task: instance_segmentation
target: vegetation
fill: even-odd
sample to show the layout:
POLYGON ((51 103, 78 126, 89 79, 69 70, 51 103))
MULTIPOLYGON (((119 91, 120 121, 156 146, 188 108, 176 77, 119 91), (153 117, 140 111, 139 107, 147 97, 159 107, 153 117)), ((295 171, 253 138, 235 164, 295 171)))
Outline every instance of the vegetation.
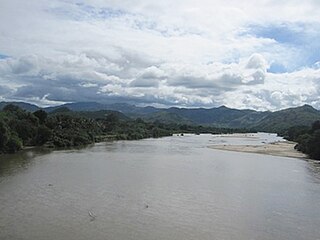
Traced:
POLYGON ((154 138, 172 135, 174 133, 179 133, 183 132, 188 133, 225 133, 242 132, 246 130, 234 129, 208 127, 191 125, 174 123, 166 124, 159 121, 147 122, 139 118, 133 120, 118 112, 105 110, 93 112, 74 112, 66 108, 59 108, 49 114, 43 110, 37 110, 32 113, 22 109, 14 105, 6 105, 0 113, 0 153, 13 153, 20 150, 25 146, 42 146, 62 148, 80 146, 100 141, 111 140, 134 140, 146 138, 154 138))
MULTIPOLYGON (((250 110, 236 110, 223 107, 212 109, 181 109, 173 108, 161 111, 151 107, 141 108, 136 107, 132 108, 128 105, 120 105, 129 111, 135 112, 135 116, 141 116, 134 120, 120 112, 112 110, 84 111, 73 111, 65 106, 59 108, 55 107, 48 112, 30 105, 21 103, 17 105, 1 103, 2 111, 0 111, 0 153, 12 153, 18 151, 25 146, 70 147, 79 146, 106 140, 135 140, 145 138, 169 136, 175 133, 210 133, 214 134, 227 133, 261 131, 276 132, 290 140, 298 142, 296 149, 305 153, 315 159, 320 159, 320 122, 315 120, 320 119, 320 111, 306 105, 301 107, 274 112, 257 112, 250 110), (206 123, 202 125, 194 123, 194 121, 202 121, 206 123), (33 113, 19 107, 34 109, 33 113), (246 129, 236 127, 238 126, 250 126, 246 129), (207 124, 208 120, 213 121, 212 124, 207 124)), ((94 104, 89 104, 91 108, 98 107, 94 104)), ((84 104, 77 104, 79 109, 84 104)), ((116 105, 113 107, 121 107, 116 105)))
MULTIPOLYGON (((268 111, 264 112, 244 109, 240 110, 236 109, 232 109, 224 106, 209 109, 201 108, 170 108, 140 107, 124 103, 104 104, 92 102, 80 102, 76 103, 71 103, 42 109, 49 113, 69 110, 73 116, 75 112, 82 113, 78 116, 87 117, 82 114, 88 114, 92 118, 101 118, 108 112, 112 112, 122 114, 121 119, 124 115, 126 118, 130 117, 133 119, 140 118, 147 122, 161 121, 162 123, 171 124, 203 125, 210 126, 230 128, 239 128, 254 129, 258 131, 275 132, 284 134, 288 128, 298 125, 310 126, 315 121, 320 119, 320 111, 319 111, 308 105, 272 112, 268 111), (92 113, 96 113, 98 116, 92 116, 92 113)), ((28 103, 13 103, 28 111, 33 112, 41 108, 28 103)), ((8 102, 0 102, 0 109, 10 103, 8 102)))
POLYGON ((23 146, 27 146, 40 145, 49 140, 51 136, 51 131, 43 123, 46 113, 41 113, 42 110, 37 110, 36 115, 29 112, 25 111, 14 105, 6 105, 0 113, 0 152, 12 153, 20 150, 23 146), (40 118, 40 119, 36 116, 37 114, 40 118))
POLYGON ((295 126, 288 129, 285 137, 289 140, 294 141, 298 143, 295 147, 297 150, 302 152, 308 154, 309 157, 313 159, 320 160, 320 121, 318 120, 313 123, 311 127, 301 126, 295 126))
POLYGON ((255 122, 255 124, 251 127, 260 131, 274 132, 282 135, 286 133, 287 129, 291 127, 298 126, 310 126, 314 122, 320 119, 320 111, 319 111, 308 105, 305 105, 300 107, 292 108, 270 113, 265 116, 260 120, 255 122))

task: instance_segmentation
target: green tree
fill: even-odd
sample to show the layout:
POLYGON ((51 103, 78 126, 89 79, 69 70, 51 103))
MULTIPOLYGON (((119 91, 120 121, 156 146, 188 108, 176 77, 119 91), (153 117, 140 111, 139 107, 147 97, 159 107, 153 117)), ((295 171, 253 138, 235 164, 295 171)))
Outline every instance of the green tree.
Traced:
POLYGON ((315 131, 320 129, 320 121, 319 120, 315 121, 312 125, 312 131, 315 131))
POLYGON ((6 105, 3 109, 3 111, 8 112, 17 112, 21 110, 18 106, 11 104, 6 105))
POLYGON ((9 139, 6 146, 6 151, 9 153, 14 153, 22 149, 22 143, 20 139, 15 135, 12 135, 9 139))
POLYGON ((37 135, 37 126, 35 126, 25 119, 21 120, 18 120, 16 121, 14 130, 15 130, 19 137, 20 138, 22 139, 24 144, 26 145, 30 145, 37 135))
POLYGON ((52 135, 52 131, 47 127, 42 125, 40 125, 37 131, 36 144, 38 145, 42 145, 44 144, 51 139, 52 135))
POLYGON ((4 147, 7 143, 9 138, 9 133, 7 125, 4 123, 6 122, 0 121, 0 152, 3 151, 4 147))
POLYGON ((307 153, 309 154, 310 158, 320 160, 320 129, 319 129, 315 131, 314 132, 310 138, 308 142, 308 151, 307 153))
POLYGON ((38 110, 33 113, 35 117, 36 116, 39 120, 39 123, 42 124, 44 124, 46 120, 48 115, 45 111, 41 110, 38 110))

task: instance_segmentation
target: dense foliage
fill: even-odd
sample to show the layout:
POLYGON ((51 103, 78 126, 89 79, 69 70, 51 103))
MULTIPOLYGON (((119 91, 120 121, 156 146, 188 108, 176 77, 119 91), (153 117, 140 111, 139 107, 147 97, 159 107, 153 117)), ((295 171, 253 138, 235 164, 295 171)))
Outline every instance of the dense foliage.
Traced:
POLYGON ((295 147, 298 150, 304 153, 308 154, 309 157, 313 159, 320 160, 320 121, 318 120, 313 123, 311 127, 301 126, 296 126, 289 128, 286 134, 286 139, 294 141, 298 143, 295 147))
POLYGON ((46 113, 41 113, 42 109, 38 111, 33 114, 30 112, 25 111, 14 105, 6 105, 0 113, 0 152, 5 152, 12 153, 20 150, 22 146, 26 146, 41 145, 49 140, 52 135, 51 130, 44 125, 44 121, 43 117, 46 118, 46 113), (40 119, 36 116, 38 115, 40 119))
POLYGON ((140 121, 121 121, 116 114, 108 114, 105 118, 97 119, 82 117, 76 113, 72 114, 63 112, 49 115, 43 110, 38 110, 33 113, 25 111, 14 105, 6 105, 0 113, 0 152, 5 153, 12 153, 18 151, 24 146, 40 146, 45 145, 49 147, 71 147, 85 145, 103 140, 112 139, 124 139, 128 140, 145 138, 150 137, 156 137, 167 136, 171 134, 168 130, 159 128, 153 124, 140 121))
POLYGON ((166 124, 159 121, 147 122, 139 118, 135 120, 130 119, 118 112, 108 111, 86 112, 74 112, 68 109, 60 109, 49 114, 42 110, 38 110, 32 113, 24 110, 14 105, 6 105, 0 113, 0 152, 5 153, 13 153, 19 150, 24 146, 40 146, 44 145, 48 147, 68 147, 81 146, 100 141, 111 140, 134 140, 153 137, 154 138, 172 135, 174 133, 225 133, 242 132, 245 130, 208 127, 174 123, 166 124))

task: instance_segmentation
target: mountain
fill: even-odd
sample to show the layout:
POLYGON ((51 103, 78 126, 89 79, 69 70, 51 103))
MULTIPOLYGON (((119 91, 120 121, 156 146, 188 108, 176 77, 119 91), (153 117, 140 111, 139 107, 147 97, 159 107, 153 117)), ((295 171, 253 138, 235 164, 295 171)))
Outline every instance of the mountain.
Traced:
POLYGON ((220 106, 222 107, 208 109, 200 108, 191 109, 183 108, 170 108, 164 111, 170 112, 182 117, 188 119, 197 124, 213 124, 220 127, 228 127, 230 122, 234 120, 245 116, 256 111, 251 110, 240 110, 228 108, 224 106, 220 106))
POLYGON ((105 108, 104 104, 102 104, 94 102, 80 102, 76 103, 69 103, 57 106, 50 107, 44 108, 45 111, 50 112, 57 110, 55 109, 63 108, 67 108, 72 111, 92 111, 105 110, 105 108))
POLYGON ((290 127, 299 125, 303 126, 311 126, 311 124, 317 120, 320 120, 320 111, 315 109, 312 106, 306 105, 294 108, 290 108, 274 112, 270 112, 262 118, 252 125, 252 128, 259 129, 259 131, 278 132, 282 131, 283 129, 287 129, 290 127))
POLYGON ((207 109, 199 108, 195 109, 177 108, 170 108, 161 111, 172 113, 175 119, 181 116, 184 120, 188 120, 195 124, 212 125, 219 127, 238 128, 243 128, 254 129, 258 131, 276 132, 280 132, 290 127, 300 125, 309 126, 315 121, 320 119, 320 111, 308 105, 294 108, 290 108, 274 112, 266 111, 263 112, 251 110, 241 110, 228 108, 224 106, 216 108, 207 109))
POLYGON ((137 106, 124 103, 104 104, 99 103, 95 102, 79 102, 77 103, 69 103, 58 106, 45 108, 44 110, 48 112, 54 111, 54 110, 58 108, 65 107, 73 111, 92 111, 107 110, 111 110, 121 112, 128 115, 132 115, 136 116, 153 113, 159 111, 159 109, 150 106, 146 107, 137 107, 137 106))
POLYGON ((177 114, 165 111, 160 111, 145 115, 142 116, 142 117, 145 121, 149 122, 153 122, 157 121, 166 124, 174 124, 178 123, 181 124, 194 125, 195 123, 191 120, 187 118, 181 116, 177 114))
POLYGON ((26 110, 32 112, 36 111, 40 109, 41 109, 41 108, 33 104, 22 102, 6 102, 2 101, 1 103, 0 101, 0 110, 1 110, 6 106, 10 104, 16 105, 17 106, 24 110, 26 110))
MULTIPOLYGON (((315 121, 320 119, 320 111, 319 111, 308 105, 294 108, 290 108, 273 112, 267 111, 263 112, 245 109, 245 110, 234 109, 223 106, 209 109, 203 108, 194 108, 190 109, 173 107, 169 108, 157 108, 149 106, 145 107, 140 107, 124 103, 106 104, 91 102, 80 102, 78 103, 70 103, 54 107, 44 108, 46 112, 64 111, 68 109, 73 112, 69 114, 74 114, 78 112, 87 117, 100 118, 105 116, 111 113, 118 114, 120 118, 142 118, 143 120, 151 122, 156 121, 164 123, 190 124, 199 125, 209 125, 218 127, 237 128, 242 128, 253 129, 259 131, 280 132, 293 126, 300 125, 310 126, 315 121)), ((40 109, 39 107, 31 104, 20 102, 14 103, 27 111, 34 111, 40 109)), ((10 103, 4 102, 0 102, 0 108, 10 103)))
POLYGON ((98 119, 100 118, 101 119, 106 117, 111 114, 115 116, 120 120, 129 120, 130 118, 122 113, 117 111, 107 110, 100 110, 98 111, 83 111, 75 112, 73 113, 77 113, 79 116, 87 118, 98 119))
POLYGON ((117 111, 108 110, 88 111, 73 111, 68 108, 64 106, 64 107, 57 108, 50 112, 49 111, 49 115, 55 115, 60 114, 69 115, 75 117, 81 117, 95 119, 102 119, 106 117, 111 114, 115 116, 120 120, 127 120, 131 119, 122 113, 117 111))
POLYGON ((251 128, 254 126, 260 121, 270 114, 272 112, 267 111, 263 112, 254 111, 252 112, 244 115, 244 116, 237 118, 231 120, 228 124, 229 127, 236 128, 242 127, 247 128, 251 128))

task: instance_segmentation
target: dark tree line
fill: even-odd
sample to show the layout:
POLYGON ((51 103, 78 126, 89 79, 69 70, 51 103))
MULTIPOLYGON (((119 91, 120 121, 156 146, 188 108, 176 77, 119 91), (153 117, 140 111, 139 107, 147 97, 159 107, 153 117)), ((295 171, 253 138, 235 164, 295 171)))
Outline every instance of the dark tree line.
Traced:
POLYGON ((302 152, 308 154, 309 157, 313 159, 320 160, 320 121, 318 120, 313 123, 311 127, 303 126, 297 126, 289 128, 285 137, 289 140, 297 142, 297 144, 295 147, 297 150, 302 152))
POLYGON ((6 152, 11 153, 15 152, 19 150, 24 146, 28 146, 41 145, 48 141, 52 134, 51 130, 43 123, 47 117, 47 113, 41 110, 31 113, 23 110, 16 106, 12 105, 7 105, 0 113, 0 152, 6 152))
POLYGON ((5 153, 13 153, 19 150, 24 146, 40 146, 45 145, 49 147, 72 147, 85 145, 99 141, 109 139, 123 139, 127 140, 140 139, 150 137, 156 137, 167 136, 171 134, 169 131, 159 128, 153 124, 138 120, 134 121, 122 121, 115 115, 111 114, 102 119, 94 119, 81 117, 63 112, 49 116, 44 110, 39 110, 33 113, 25 111, 14 105, 7 105, 0 113, 0 152, 5 153))

